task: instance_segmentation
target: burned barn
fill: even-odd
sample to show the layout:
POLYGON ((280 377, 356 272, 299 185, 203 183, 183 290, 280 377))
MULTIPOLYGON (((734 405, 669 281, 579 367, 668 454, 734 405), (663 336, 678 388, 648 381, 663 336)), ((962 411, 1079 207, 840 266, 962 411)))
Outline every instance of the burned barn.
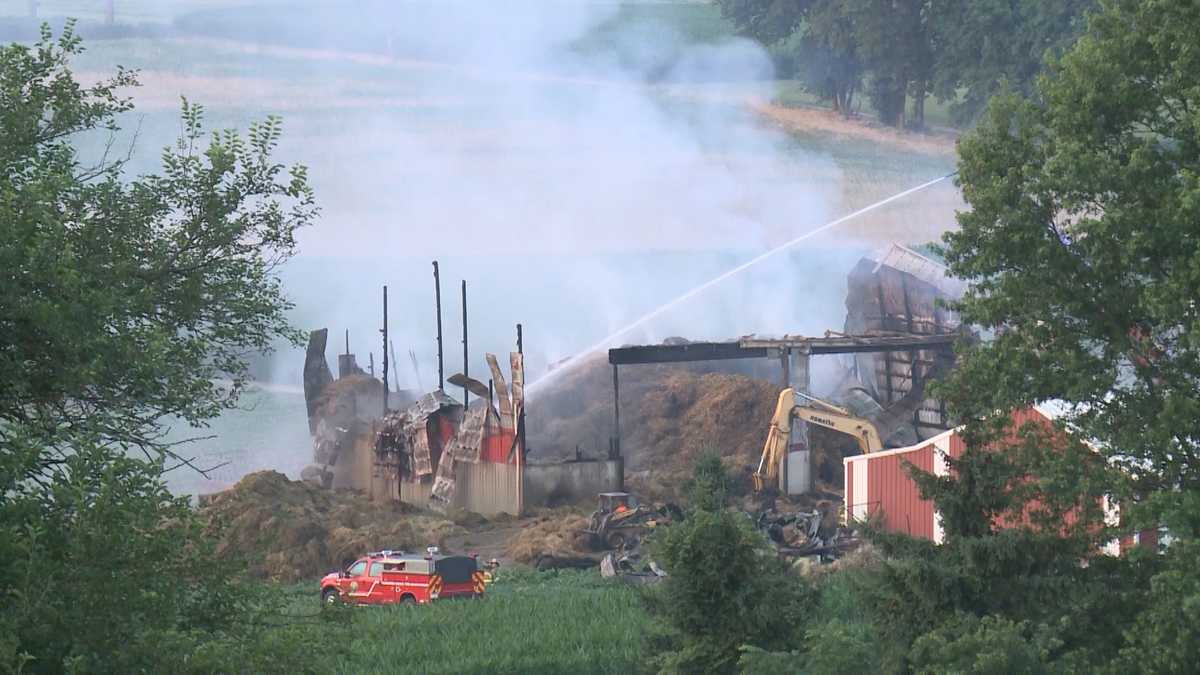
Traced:
MULTIPOLYGON (((914 336, 955 334, 961 330, 959 317, 943 303, 962 297, 963 283, 949 276, 946 267, 929 251, 921 252, 897 243, 873 256, 863 258, 848 275, 845 333, 853 335, 901 335, 914 336)), ((888 445, 903 445, 930 438, 952 427, 943 402, 923 395, 924 383, 950 366, 946 350, 922 349, 860 352, 849 358, 851 381, 843 383, 839 393, 843 401, 861 415, 868 415, 893 406, 907 396, 915 400, 907 416, 888 445)))

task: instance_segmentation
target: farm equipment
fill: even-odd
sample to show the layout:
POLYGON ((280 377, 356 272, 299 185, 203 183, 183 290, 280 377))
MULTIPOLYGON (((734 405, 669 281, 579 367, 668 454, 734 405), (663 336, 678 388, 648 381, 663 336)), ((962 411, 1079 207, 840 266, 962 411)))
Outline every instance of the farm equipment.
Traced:
POLYGON ((661 509, 639 504, 633 496, 625 492, 607 492, 598 494, 599 508, 592 515, 588 526, 584 531, 589 537, 592 547, 598 549, 631 549, 636 547, 647 531, 680 517, 682 513, 677 506, 667 505, 661 509))
POLYGON ((882 438, 875 424, 869 420, 853 415, 849 410, 803 394, 790 387, 781 392, 771 423, 758 468, 752 475, 755 492, 761 492, 769 485, 774 485, 778 479, 780 463, 790 447, 792 419, 797 419, 849 435, 855 439, 864 454, 883 449, 882 438), (800 399, 805 399, 807 403, 799 403, 800 399))

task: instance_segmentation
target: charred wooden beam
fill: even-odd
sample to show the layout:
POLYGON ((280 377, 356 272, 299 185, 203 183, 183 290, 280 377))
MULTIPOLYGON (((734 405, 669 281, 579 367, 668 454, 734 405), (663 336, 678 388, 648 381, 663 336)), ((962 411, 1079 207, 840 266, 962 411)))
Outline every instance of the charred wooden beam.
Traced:
POLYGON ((609 364, 618 365, 704 361, 757 358, 766 358, 777 355, 781 349, 806 349, 810 355, 949 349, 961 337, 957 334, 939 335, 856 335, 825 337, 745 338, 736 342, 695 342, 686 344, 633 346, 609 349, 609 364))

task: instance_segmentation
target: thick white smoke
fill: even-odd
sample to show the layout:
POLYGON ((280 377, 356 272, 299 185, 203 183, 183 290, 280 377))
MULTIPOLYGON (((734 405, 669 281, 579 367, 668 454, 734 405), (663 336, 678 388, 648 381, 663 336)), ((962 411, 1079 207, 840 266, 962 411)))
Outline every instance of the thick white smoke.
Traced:
MULTIPOLYGON (((320 224, 300 235, 298 256, 281 272, 301 328, 331 328, 329 358, 341 351, 346 328, 360 364, 380 363, 381 285, 389 285, 391 330, 403 386, 419 386, 407 353, 415 350, 425 389, 437 382, 431 259, 442 263, 447 376, 462 369, 459 279, 469 282, 471 374, 485 374, 484 351, 503 354, 514 348, 516 322, 524 324, 530 378, 690 288, 840 215, 945 172, 948 163, 881 154, 867 143, 789 135, 761 119, 745 103, 774 96, 770 58, 758 44, 724 34, 697 35, 686 26, 694 15, 718 22, 707 3, 618 3, 571 1, 466 2, 163 0, 135 14, 116 13, 134 38, 92 42, 78 70, 94 77, 119 63, 141 68, 145 86, 133 94, 139 109, 126 126, 141 128, 133 167, 155 171, 159 149, 177 135, 179 95, 208 106, 210 126, 239 126, 273 112, 285 118, 281 159, 306 163, 324 211, 320 224)), ((941 207, 923 221, 875 230, 876 220, 812 240, 649 321, 621 338, 629 344, 669 338, 718 339, 747 334, 818 333, 842 325, 846 274, 861 254, 898 234, 916 242, 952 224, 950 210, 941 207)), ((303 352, 279 353, 271 380, 298 385, 303 352)), ((304 443, 304 423, 281 418, 298 432, 287 444, 304 443)), ((55 14, 56 3, 45 0, 43 14, 55 14)))

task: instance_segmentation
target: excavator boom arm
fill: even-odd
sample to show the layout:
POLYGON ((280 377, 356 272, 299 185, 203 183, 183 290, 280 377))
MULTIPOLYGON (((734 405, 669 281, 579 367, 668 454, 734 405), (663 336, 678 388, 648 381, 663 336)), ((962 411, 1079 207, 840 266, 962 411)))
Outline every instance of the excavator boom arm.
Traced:
POLYGON ((820 403, 820 407, 796 404, 800 396, 790 387, 780 393, 757 471, 752 475, 755 491, 761 491, 768 485, 777 482, 780 464, 787 451, 791 438, 791 421, 794 416, 809 423, 846 434, 854 438, 864 454, 881 450, 883 446, 879 431, 871 421, 853 415, 845 409, 803 395, 804 399, 820 403))
POLYGON ((769 428, 768 434, 760 460, 758 470, 752 475, 755 491, 762 491, 767 483, 777 480, 779 466, 790 442, 791 414, 795 404, 794 389, 788 388, 781 391, 769 428))

